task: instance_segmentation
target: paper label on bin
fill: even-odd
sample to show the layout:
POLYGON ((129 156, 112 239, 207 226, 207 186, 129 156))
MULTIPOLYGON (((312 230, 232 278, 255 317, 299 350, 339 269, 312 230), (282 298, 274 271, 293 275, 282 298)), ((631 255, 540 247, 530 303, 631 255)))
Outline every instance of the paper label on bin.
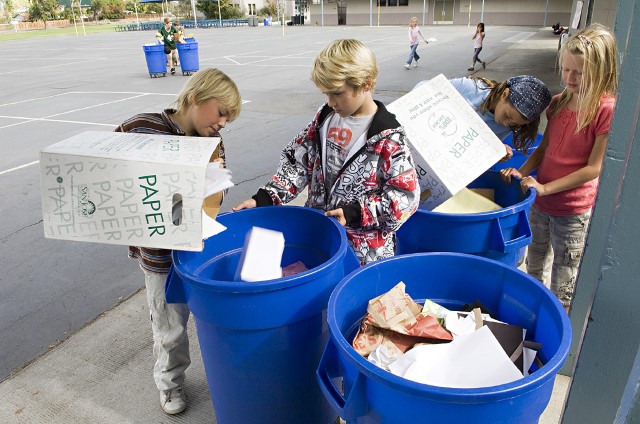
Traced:
POLYGON ((43 220, 45 236, 50 238, 184 250, 201 251, 203 236, 202 210, 205 191, 205 176, 210 157, 220 142, 219 138, 184 137, 159 135, 91 131, 82 133, 43 149, 40 156, 43 220))
POLYGON ((464 188, 498 161, 505 155, 505 148, 503 144, 447 79, 440 74, 387 106, 404 128, 407 135, 418 174, 421 191, 420 209, 431 210, 464 188))

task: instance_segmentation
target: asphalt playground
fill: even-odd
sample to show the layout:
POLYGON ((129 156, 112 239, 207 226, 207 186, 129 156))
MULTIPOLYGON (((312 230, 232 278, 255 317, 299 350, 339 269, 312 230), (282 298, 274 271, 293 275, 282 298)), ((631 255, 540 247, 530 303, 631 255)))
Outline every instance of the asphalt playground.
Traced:
MULTIPOLYGON (((169 106, 189 77, 179 73, 159 78, 149 77, 142 45, 155 42, 153 31, 103 33, 9 42, 0 42, 0 55, 5 66, 0 71, 0 182, 2 189, 0 240, 0 341, 0 423, 216 423, 192 323, 192 365, 187 372, 186 389, 189 405, 184 413, 171 418, 162 413, 152 375, 152 343, 141 273, 122 246, 44 239, 42 226, 38 157, 40 149, 86 130, 111 131, 121 122, 136 113, 158 111, 169 106)), ((227 150, 227 161, 235 183, 223 205, 223 212, 251 195, 274 171, 282 146, 307 124, 324 99, 309 79, 314 57, 330 41, 339 38, 358 38, 375 51, 380 70, 375 97, 387 104, 409 91, 418 82, 443 73, 448 79, 466 75, 472 53, 471 28, 464 26, 423 26, 425 36, 436 40, 419 48, 420 66, 409 70, 402 68, 408 53, 406 27, 320 27, 316 26, 258 27, 191 30, 198 46, 200 68, 218 67, 237 82, 243 98, 243 110, 238 120, 228 125, 222 133, 227 150)), ((560 90, 555 64, 558 40, 547 27, 488 27, 482 57, 489 65, 476 73, 499 81, 518 74, 533 74, 547 83, 554 94, 560 90)), ((560 386, 541 422, 556 423, 564 393, 560 386)))

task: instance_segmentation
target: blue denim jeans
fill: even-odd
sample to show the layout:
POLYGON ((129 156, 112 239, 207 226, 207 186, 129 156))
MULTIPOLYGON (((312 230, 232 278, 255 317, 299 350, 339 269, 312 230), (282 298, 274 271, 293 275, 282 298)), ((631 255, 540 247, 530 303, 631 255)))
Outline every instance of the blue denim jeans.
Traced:
POLYGON ((564 306, 569 306, 573 296, 579 266, 584 248, 587 231, 591 215, 591 210, 582 214, 569 216, 552 216, 545 213, 533 206, 530 212, 529 220, 532 232, 532 243, 528 246, 526 263, 527 273, 544 283, 543 279, 545 260, 552 257, 550 288, 564 306))
POLYGON ((420 57, 417 53, 417 48, 419 43, 411 46, 411 51, 407 60, 407 64, 410 65, 412 62, 414 58, 416 62, 420 59, 420 57))

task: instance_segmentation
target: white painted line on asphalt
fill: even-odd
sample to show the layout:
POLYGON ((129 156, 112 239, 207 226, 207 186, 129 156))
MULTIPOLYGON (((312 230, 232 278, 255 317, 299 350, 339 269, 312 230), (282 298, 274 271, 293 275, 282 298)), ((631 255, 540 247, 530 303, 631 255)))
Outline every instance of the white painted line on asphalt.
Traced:
POLYGON ((79 121, 69 120, 56 119, 38 118, 20 117, 14 116, 6 116, 0 115, 0 118, 15 119, 24 120, 20 122, 3 126, 0 126, 0 129, 4 129, 32 122, 39 122, 37 121, 47 122, 68 123, 86 125, 107 126, 112 128, 116 128, 119 124, 98 123, 92 122, 79 121))
POLYGON ((2 171, 0 171, 0 175, 1 175, 27 167, 39 163, 39 161, 35 161, 22 165, 9 169, 2 171))

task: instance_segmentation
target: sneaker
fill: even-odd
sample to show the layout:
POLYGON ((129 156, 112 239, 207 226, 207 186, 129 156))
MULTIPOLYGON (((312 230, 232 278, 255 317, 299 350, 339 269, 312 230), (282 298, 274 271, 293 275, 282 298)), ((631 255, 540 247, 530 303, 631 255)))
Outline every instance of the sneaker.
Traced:
POLYGON ((172 67, 170 70, 170 72, 172 75, 175 74, 175 67, 172 67))
POLYGON ((482 62, 482 66, 483 70, 486 69, 486 62, 482 62))
POLYGON ((161 407, 163 411, 167 414, 172 415, 177 414, 185 410, 186 406, 186 398, 183 389, 180 385, 179 387, 172 389, 160 391, 160 397, 161 407))
POLYGON ((406 69, 410 69, 410 64, 405 64, 404 67, 406 69))
POLYGON ((474 71, 474 67, 470 67, 466 70, 470 71, 474 71))
POLYGON ((413 66, 415 69, 418 65, 418 61, 416 60, 414 65, 413 66))

